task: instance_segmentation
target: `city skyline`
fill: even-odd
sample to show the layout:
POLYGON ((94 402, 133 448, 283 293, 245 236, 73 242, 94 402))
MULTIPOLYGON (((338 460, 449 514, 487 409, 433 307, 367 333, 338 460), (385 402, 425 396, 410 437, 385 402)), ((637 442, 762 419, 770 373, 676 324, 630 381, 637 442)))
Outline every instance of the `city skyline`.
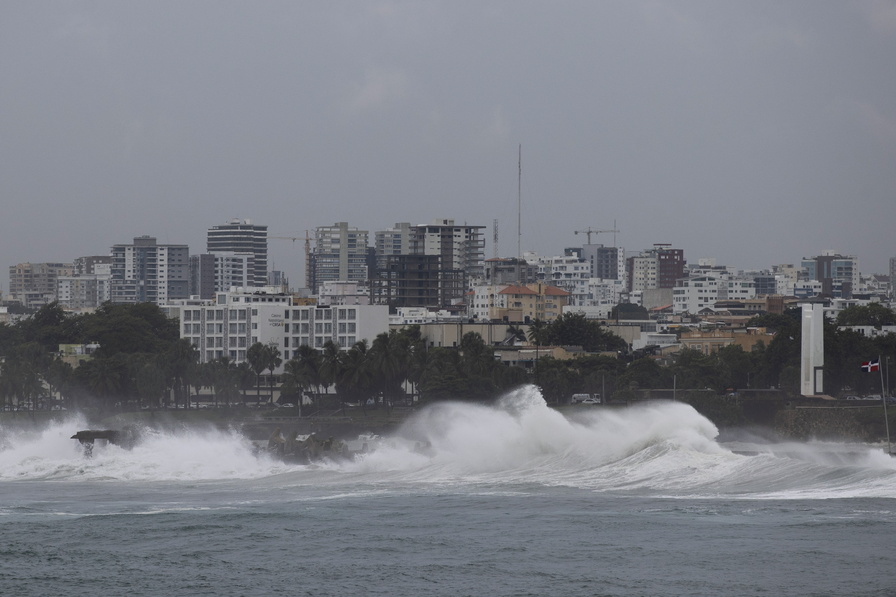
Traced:
MULTIPOLYGON (((519 248, 553 256, 586 240, 576 230, 619 228, 616 245, 635 252, 663 242, 683 248, 689 262, 706 256, 741 269, 761 269, 834 250, 859 257, 862 273, 885 273, 896 249, 889 232, 896 215, 896 80, 888 75, 896 49, 896 7, 886 2, 715 3, 711 2, 539 3, 349 3, 337 5, 264 2, 217 9, 182 3, 139 4, 77 1, 58 6, 18 3, 0 7, 0 76, 5 81, 0 119, 0 166, 8 215, 0 229, 0 258, 6 263, 67 261, 80 256, 107 253, 112 245, 146 234, 202 252, 206 228, 237 218, 268 225, 269 235, 303 238, 316 227, 342 221, 374 231, 405 221, 421 224, 443 217, 486 226, 486 257, 492 256, 492 222, 499 220, 499 257, 515 256, 519 248)), ((303 281, 304 245, 283 239, 269 241, 269 269, 284 270, 294 286, 303 281)), ((613 245, 605 233, 595 241, 613 245)))
MULTIPOLYGON (((802 261, 818 258, 825 254, 854 258, 860 263, 857 275, 867 276, 876 275, 887 275, 888 271, 870 271, 863 265, 864 261, 860 255, 850 255, 836 249, 826 249, 803 257, 790 263, 781 260, 754 268, 746 268, 736 263, 723 263, 714 257, 695 257, 688 254, 686 247, 674 247, 674 250, 683 252, 683 264, 687 267, 694 267, 701 271, 700 262, 708 260, 707 265, 722 267, 738 272, 752 272, 769 271, 778 266, 791 265, 800 270, 802 261)), ((69 255, 62 259, 50 262, 30 260, 7 265, 7 269, 25 264, 45 265, 43 264, 60 265, 72 264, 78 260, 100 256, 112 256, 117 246, 121 246, 123 242, 117 242, 106 252, 98 252, 91 255, 69 255)), ((553 252, 543 254, 524 250, 524 257, 532 258, 537 257, 547 259, 564 256, 564 249, 594 247, 599 245, 596 238, 591 246, 587 244, 586 237, 582 237, 578 245, 566 245, 553 252)), ((613 247, 611 243, 602 245, 608 248, 618 248, 623 254, 623 258, 633 258, 657 248, 672 247, 666 243, 657 242, 648 247, 633 249, 622 247, 613 247)), ((196 257, 208 252, 207 246, 193 247, 185 243, 174 242, 170 243, 158 241, 160 245, 177 245, 187 247, 190 256, 196 257)), ((316 246, 314 232, 318 228, 325 230, 332 229, 332 224, 312 228, 309 234, 310 247, 313 254, 316 246)), ((293 289, 306 288, 304 275, 300 278, 290 278, 289 286, 293 289)), ((369 238, 366 247, 372 250, 376 250, 376 243, 373 238, 374 233, 388 232, 388 228, 383 230, 370 230, 369 238)), ((263 229, 267 225, 247 219, 238 221, 240 225, 263 229)), ((212 229, 237 224, 236 219, 231 221, 207 226, 205 231, 211 233, 212 229)), ((8 277, 4 285, 0 285, 0 289, 4 294, 10 292, 9 285, 10 281, 8 277)), ((155 236, 148 234, 131 239, 136 242, 143 238, 157 241, 155 236)), ((483 258, 487 260, 493 257, 487 243, 483 258)), ((298 238, 294 243, 304 251, 304 238, 300 244, 298 238)), ((512 255, 499 255, 500 259, 516 258, 512 255)), ((411 224, 425 228, 433 223, 411 224)), ((490 241, 489 234, 483 232, 482 237, 490 241)), ((284 272, 280 269, 269 268, 268 273, 275 271, 284 272)), ((351 222, 341 222, 355 229, 351 222)), ((580 261, 587 262, 587 258, 579 256, 580 261)), ((809 271, 809 279, 815 279, 809 271)), ((476 224, 467 222, 472 227, 476 224)), ((368 230, 363 232, 367 236, 368 230)), ((270 247, 270 239, 267 246, 270 247)))

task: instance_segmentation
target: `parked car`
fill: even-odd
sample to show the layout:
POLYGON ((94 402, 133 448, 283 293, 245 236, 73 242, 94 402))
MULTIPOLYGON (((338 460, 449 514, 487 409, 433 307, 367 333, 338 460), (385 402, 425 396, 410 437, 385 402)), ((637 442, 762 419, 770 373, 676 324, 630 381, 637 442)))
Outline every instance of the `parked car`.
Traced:
POLYGON ((572 394, 571 401, 572 404, 600 404, 601 400, 600 396, 595 394, 582 393, 572 394))

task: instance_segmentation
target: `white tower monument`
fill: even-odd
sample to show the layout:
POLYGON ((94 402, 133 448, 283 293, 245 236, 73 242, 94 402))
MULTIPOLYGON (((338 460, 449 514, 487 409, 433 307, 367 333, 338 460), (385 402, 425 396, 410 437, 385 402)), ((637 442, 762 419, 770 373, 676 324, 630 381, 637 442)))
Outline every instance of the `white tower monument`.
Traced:
POLYGON ((823 394, 824 341, 823 336, 823 304, 802 304, 801 360, 801 395, 808 396, 823 394))

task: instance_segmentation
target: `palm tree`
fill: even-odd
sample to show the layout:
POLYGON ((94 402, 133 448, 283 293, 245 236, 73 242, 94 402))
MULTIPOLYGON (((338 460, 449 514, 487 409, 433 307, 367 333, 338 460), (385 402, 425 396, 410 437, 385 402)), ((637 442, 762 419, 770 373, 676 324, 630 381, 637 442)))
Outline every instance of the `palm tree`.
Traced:
POLYGON ((369 359, 376 386, 381 393, 384 401, 388 404, 402 393, 402 384, 406 378, 409 370, 409 352, 407 339, 394 330, 387 333, 381 333, 375 338, 369 354, 369 359))
POLYGON ((512 325, 509 325, 506 330, 506 336, 502 344, 508 345, 509 344, 514 344, 518 341, 526 341, 526 336, 525 331, 520 327, 512 325))
POLYGON ((0 363, 0 396, 6 404, 6 406, 9 410, 13 410, 13 399, 16 395, 17 382, 16 377, 15 362, 8 359, 0 363))
POLYGON ((274 381, 273 374, 275 369, 281 365, 282 361, 281 354, 277 346, 272 343, 266 346, 265 355, 265 369, 269 370, 270 374, 270 387, 271 389, 270 402, 273 403, 273 395, 274 381))
POLYGON ((142 403, 147 404, 153 408, 158 408, 160 399, 167 389, 164 370, 151 360, 147 360, 137 369, 135 378, 138 395, 142 403))
POLYGON ((256 376, 256 405, 260 405, 260 376, 267 367, 267 354, 266 345, 256 341, 247 351, 246 358, 251 368, 256 376))
POLYGON ((194 366, 199 361, 199 351, 188 339, 181 339, 176 342, 163 354, 163 366, 172 384, 174 391, 175 405, 182 401, 189 407, 189 386, 188 381, 194 366))
POLYGON ((240 362, 235 368, 235 376, 240 392, 243 404, 245 404, 247 400, 246 392, 256 384, 257 380, 257 376, 248 362, 240 362))
POLYGON ((344 414, 345 402, 358 400, 362 405, 370 395, 373 377, 367 358, 368 351, 366 341, 362 340, 354 345, 347 351, 341 355, 340 360, 342 365, 337 382, 337 395, 339 396, 344 414))
POLYGON ((412 326, 409 328, 405 328, 401 330, 402 335, 406 337, 408 354, 406 379, 411 385, 411 390, 413 394, 419 396, 420 390, 420 382, 426 368, 429 356, 427 348, 426 342, 420 333, 419 326, 412 326))
POLYGON ((302 387, 313 388, 313 396, 320 396, 322 383, 321 370, 322 360, 319 352, 310 346, 303 345, 298 348, 295 358, 298 362, 301 373, 301 378, 307 383, 302 387))
POLYGON ((536 385, 538 382, 538 368, 539 352, 540 346, 547 342, 550 332, 550 328, 548 322, 536 318, 530 323, 527 335, 529 342, 535 343, 536 347, 535 369, 534 373, 536 385))
POLYGON ((86 384, 89 391, 103 402, 109 402, 121 389, 125 381, 122 367, 112 358, 97 358, 91 361, 82 362, 79 368, 86 367, 86 384))
POLYGON ((73 369, 71 365, 60 358, 56 357, 51 362, 44 374, 44 379, 49 387, 51 394, 58 395, 61 400, 65 401, 68 397, 69 392, 73 375, 73 369))
POLYGON ((321 356, 320 373, 320 377, 321 383, 325 390, 331 385, 335 384, 339 378, 342 370, 342 361, 339 346, 330 340, 324 344, 321 356))
POLYGON ((294 395, 298 396, 297 405, 301 414, 302 402, 302 396, 305 390, 311 387, 312 383, 307 370, 302 362, 297 356, 284 363, 284 370, 281 379, 281 397, 294 395))
POLYGON ((213 390, 215 398, 215 405, 217 406, 218 398, 222 397, 229 408, 231 402, 239 393, 236 366, 228 357, 224 356, 211 362, 213 390))

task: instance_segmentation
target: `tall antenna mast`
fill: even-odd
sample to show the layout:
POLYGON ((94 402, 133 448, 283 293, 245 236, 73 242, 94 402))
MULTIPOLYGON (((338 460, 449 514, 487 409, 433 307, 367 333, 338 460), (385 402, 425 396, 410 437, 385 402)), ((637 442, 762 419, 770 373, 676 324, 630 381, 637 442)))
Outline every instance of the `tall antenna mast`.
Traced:
POLYGON ((521 144, 519 144, 518 157, 518 257, 522 260, 521 243, 521 144))
POLYGON ((499 237, 498 232, 498 220, 497 218, 493 220, 493 256, 496 260, 499 257, 498 244, 499 237))

